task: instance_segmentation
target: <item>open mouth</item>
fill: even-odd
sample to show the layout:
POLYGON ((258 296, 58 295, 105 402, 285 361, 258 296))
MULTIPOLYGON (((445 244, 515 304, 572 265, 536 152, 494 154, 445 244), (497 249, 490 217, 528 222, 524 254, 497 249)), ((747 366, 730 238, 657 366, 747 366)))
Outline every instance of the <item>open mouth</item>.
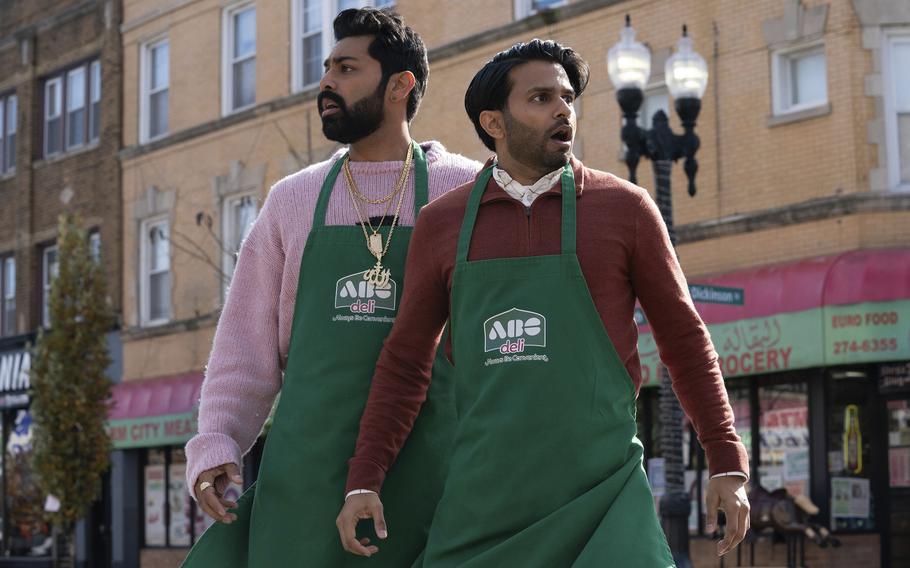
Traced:
POLYGON ((563 145, 571 143, 572 137, 572 128, 568 126, 562 126, 553 131, 550 137, 550 139, 563 145))
POLYGON ((323 117, 329 116, 340 112, 340 108, 338 104, 329 100, 325 100, 322 106, 320 114, 323 117))

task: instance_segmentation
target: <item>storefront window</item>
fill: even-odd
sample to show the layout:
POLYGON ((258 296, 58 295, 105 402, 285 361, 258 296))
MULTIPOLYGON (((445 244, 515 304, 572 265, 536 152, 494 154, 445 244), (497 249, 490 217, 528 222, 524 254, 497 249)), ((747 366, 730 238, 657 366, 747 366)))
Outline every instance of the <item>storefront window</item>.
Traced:
POLYGON ((4 546, 6 554, 14 556, 50 556, 52 543, 50 526, 44 519, 44 497, 39 489, 31 466, 33 431, 32 415, 28 409, 18 409, 5 412, 7 438, 3 460, 6 486, 6 492, 4 506, 8 525, 4 531, 4 546))
POLYGON ((703 450, 697 440, 693 428, 686 418, 683 427, 683 457, 685 484, 686 490, 690 497, 690 511, 688 526, 690 534, 701 534, 703 528, 705 508, 704 503, 704 497, 707 490, 708 474, 705 470, 705 459, 703 450))
POLYGON ((887 402, 888 416, 889 468, 889 485, 893 488, 910 488, 910 400, 903 399, 901 400, 892 400, 887 402))
POLYGON ((874 509, 874 498, 871 482, 871 438, 873 415, 873 407, 869 400, 868 379, 864 376, 860 378, 847 377, 831 380, 827 441, 827 460, 830 479, 831 511, 831 529, 836 530, 875 530, 874 509))
POLYGON ((148 462, 144 469, 145 537, 145 546, 166 546, 166 520, 165 516, 166 502, 166 462, 165 450, 152 449, 148 451, 148 462))
MULTIPOLYGON (((214 521, 199 508, 189 495, 186 483, 186 458, 183 448, 147 449, 146 465, 144 469, 144 534, 146 547, 188 547, 197 540, 214 521)), ((241 489, 238 485, 230 484, 225 493, 225 499, 235 501, 239 498, 241 489)))
POLYGON ((752 449, 751 408, 750 393, 747 387, 729 388, 728 393, 729 400, 734 414, 734 425, 735 429, 747 451, 751 455, 752 449))
POLYGON ((205 516, 188 494, 185 477, 186 469, 186 460, 184 450, 180 448, 159 449, 147 449, 146 465, 144 469, 144 538, 146 547, 188 547, 199 538, 212 521, 205 516))
POLYGON ((760 437, 759 482, 768 492, 784 487, 791 496, 809 495, 810 439, 808 425, 808 384, 801 382, 764 386, 759 389, 759 417, 760 437))

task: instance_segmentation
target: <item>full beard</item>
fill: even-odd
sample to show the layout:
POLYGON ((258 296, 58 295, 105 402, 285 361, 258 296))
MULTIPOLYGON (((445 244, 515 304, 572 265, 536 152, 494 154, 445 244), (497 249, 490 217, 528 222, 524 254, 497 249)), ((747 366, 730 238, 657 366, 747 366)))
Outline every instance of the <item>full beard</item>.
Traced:
POLYGON ((521 163, 538 167, 547 171, 551 171, 564 166, 568 163, 571 155, 571 148, 566 150, 548 150, 549 136, 545 133, 541 133, 511 116, 506 109, 503 114, 506 129, 508 134, 506 141, 508 150, 512 157, 521 163))
POLYGON ((384 111, 383 107, 385 88, 385 82, 382 82, 374 93, 363 98, 352 105, 349 109, 340 96, 322 95, 339 105, 339 111, 336 115, 321 119, 323 134, 327 139, 345 144, 354 143, 372 134, 378 130, 384 119, 384 111))

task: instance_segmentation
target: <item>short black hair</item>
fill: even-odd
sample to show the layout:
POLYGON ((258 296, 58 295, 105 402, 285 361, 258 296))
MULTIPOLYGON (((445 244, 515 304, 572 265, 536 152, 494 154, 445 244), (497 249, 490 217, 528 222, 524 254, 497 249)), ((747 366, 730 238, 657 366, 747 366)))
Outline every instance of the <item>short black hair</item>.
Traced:
POLYGON ((513 85, 509 77, 510 70, 529 61, 549 61, 560 64, 564 69, 575 92, 575 98, 580 97, 587 85, 589 78, 589 65, 578 53, 551 40, 534 39, 527 43, 517 43, 510 48, 498 53, 481 68, 474 77, 465 93, 465 109, 481 140, 488 149, 495 151, 494 139, 484 130, 480 123, 480 113, 486 110, 504 110, 513 85))
POLYGON ((407 105, 407 118, 410 122, 416 113, 421 99, 426 91, 429 69, 425 45, 419 35, 403 23, 401 16, 394 12, 372 8, 346 9, 339 13, 333 22, 334 33, 336 41, 355 36, 375 36, 368 49, 369 55, 380 62, 382 71, 382 88, 386 85, 392 74, 408 71, 412 72, 417 82, 410 94, 407 105))

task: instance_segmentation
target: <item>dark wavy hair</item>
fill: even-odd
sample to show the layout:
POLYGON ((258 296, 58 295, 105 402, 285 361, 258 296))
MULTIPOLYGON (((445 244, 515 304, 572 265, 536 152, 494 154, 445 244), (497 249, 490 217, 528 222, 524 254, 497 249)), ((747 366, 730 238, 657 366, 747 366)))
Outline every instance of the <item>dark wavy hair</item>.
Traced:
POLYGON ((480 113, 486 110, 504 110, 513 85, 508 73, 514 68, 529 61, 547 61, 557 63, 563 67, 574 90, 576 98, 581 96, 589 81, 589 65, 578 53, 551 40, 534 39, 527 43, 517 43, 510 48, 497 54, 480 69, 472 80, 465 94, 465 109, 481 140, 488 149, 495 151, 494 139, 484 130, 480 123, 480 113))
POLYGON ((369 55, 381 63, 382 81, 379 88, 384 88, 392 74, 407 71, 413 72, 417 83, 410 93, 407 105, 407 120, 411 121, 416 113, 427 86, 429 70, 425 45, 419 35, 403 23, 402 18, 397 13, 372 8, 348 9, 339 13, 333 23, 336 42, 348 37, 363 36, 375 36, 368 49, 369 55))

